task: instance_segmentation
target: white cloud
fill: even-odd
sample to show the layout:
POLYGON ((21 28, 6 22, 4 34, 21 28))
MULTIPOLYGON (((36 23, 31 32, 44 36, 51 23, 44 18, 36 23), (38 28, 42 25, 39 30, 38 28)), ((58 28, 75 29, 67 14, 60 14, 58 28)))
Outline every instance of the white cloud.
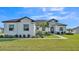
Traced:
POLYGON ((48 7, 44 7, 42 8, 41 8, 44 13, 50 13, 48 12, 54 13, 55 11, 61 14, 64 14, 62 15, 69 13, 66 11, 64 11, 64 7, 50 7, 46 8, 48 7))
POLYGON ((49 11, 55 11, 60 13, 61 14, 66 14, 70 12, 64 11, 64 7, 54 7, 49 9, 51 10, 49 11))
POLYGON ((54 7, 49 9, 51 10, 49 11, 63 11, 65 9, 62 7, 54 7))
POLYGON ((76 16, 74 12, 70 13, 66 14, 68 15, 62 16, 61 15, 59 16, 53 15, 53 13, 49 13, 42 15, 35 16, 31 16, 31 18, 36 19, 44 18, 45 19, 50 19, 54 18, 58 20, 61 20, 66 19, 67 20, 71 19, 76 18, 76 16), (73 18, 73 16, 74 16, 74 17, 73 18))
POLYGON ((48 11, 63 11, 64 9, 64 7, 47 7, 49 8, 44 7, 43 9, 42 7, 42 11, 45 11, 43 12, 48 11))
POLYGON ((62 11, 61 10, 60 14, 68 14, 70 12, 62 11))
POLYGON ((35 16, 31 16, 31 18, 36 19, 45 18, 46 19, 50 19, 54 18, 60 20, 68 20, 73 19, 71 20, 76 19, 74 20, 78 19, 78 15, 77 17, 76 12, 73 12, 69 13, 67 15, 63 16, 59 15, 61 16, 52 15, 54 14, 50 13, 42 15, 35 16))
POLYGON ((39 18, 44 19, 49 19, 51 15, 52 18, 53 13, 46 12, 48 13, 45 13, 41 15, 31 16, 32 19, 41 19, 39 18))
POLYGON ((36 16, 31 16, 32 19, 47 19, 48 15, 38 15, 36 16))
POLYGON ((52 18, 59 20, 60 18, 60 16, 49 16, 49 19, 53 19, 52 18))
POLYGON ((31 16, 32 19, 49 19, 50 17, 51 16, 55 13, 49 12, 48 12, 45 10, 43 10, 44 12, 40 15, 31 16))
POLYGON ((62 19, 67 19, 65 20, 73 19, 71 20, 76 19, 78 18, 78 17, 76 13, 77 12, 73 12, 69 13, 65 16, 62 17, 62 19))
POLYGON ((42 8, 42 11, 45 12, 48 10, 46 8, 42 8))

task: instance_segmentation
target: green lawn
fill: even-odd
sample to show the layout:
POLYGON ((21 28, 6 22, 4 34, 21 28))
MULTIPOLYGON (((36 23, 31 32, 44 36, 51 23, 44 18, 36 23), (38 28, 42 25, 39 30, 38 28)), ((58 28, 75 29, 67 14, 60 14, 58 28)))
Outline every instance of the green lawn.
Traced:
POLYGON ((25 40, 21 39, 23 40, 17 39, 19 40, 14 39, 10 39, 4 40, 6 39, 2 40, 4 39, 0 39, 0 50, 3 51, 1 50, 6 51, 79 51, 79 35, 77 34, 75 35, 62 35, 64 36, 68 38, 69 39, 60 39, 56 40, 58 39, 54 39, 48 40, 49 39, 43 40, 25 40))
POLYGON ((79 34, 75 34, 73 35, 63 35, 63 36, 68 38, 71 39, 79 39, 79 34))
POLYGON ((49 35, 44 38, 60 38, 55 35, 49 35))

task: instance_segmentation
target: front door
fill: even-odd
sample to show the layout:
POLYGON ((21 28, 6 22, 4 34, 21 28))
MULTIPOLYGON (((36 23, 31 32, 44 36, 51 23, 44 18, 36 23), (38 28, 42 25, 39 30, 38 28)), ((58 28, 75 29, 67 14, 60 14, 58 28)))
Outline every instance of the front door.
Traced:
POLYGON ((50 33, 54 33, 54 27, 51 27, 50 31, 52 32, 50 33))
POLYGON ((60 27, 60 33, 63 34, 63 27, 60 27))

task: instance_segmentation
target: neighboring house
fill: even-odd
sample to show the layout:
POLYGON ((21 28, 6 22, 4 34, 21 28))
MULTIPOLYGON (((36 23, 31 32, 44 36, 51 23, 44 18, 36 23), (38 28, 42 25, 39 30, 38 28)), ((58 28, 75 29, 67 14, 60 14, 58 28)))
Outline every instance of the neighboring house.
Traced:
POLYGON ((36 32, 35 34, 36 31, 35 30, 36 28, 34 20, 31 19, 27 17, 22 17, 24 18, 10 20, 6 21, 3 21, 4 25, 4 34, 7 35, 17 35, 22 37, 26 37, 31 36, 29 37, 35 36, 36 32))
POLYGON ((50 32, 50 33, 60 33, 61 34, 61 33, 65 33, 66 32, 66 25, 64 24, 59 23, 58 20, 55 19, 52 19, 48 21, 40 20, 38 21, 36 20, 37 21, 34 20, 29 18, 29 17, 23 17, 19 19, 13 19, 13 20, 3 21, 4 24, 4 33, 5 35, 17 35, 22 37, 27 37, 30 36, 31 37, 36 35, 36 31, 46 31, 46 32, 50 32), (43 24, 41 22, 43 21, 43 22, 46 22, 46 23, 44 23, 44 24, 47 24, 43 26, 43 24), (38 23, 41 23, 41 26, 37 25, 38 23), (37 24, 36 23, 37 23, 37 24))
POLYGON ((74 29, 68 28, 70 29, 66 29, 66 33, 74 33, 73 30, 74 29))
POLYGON ((4 32, 4 28, 1 28, 0 26, 0 33, 3 33, 4 32))
POLYGON ((76 27, 72 29, 74 34, 79 34, 79 26, 76 27))

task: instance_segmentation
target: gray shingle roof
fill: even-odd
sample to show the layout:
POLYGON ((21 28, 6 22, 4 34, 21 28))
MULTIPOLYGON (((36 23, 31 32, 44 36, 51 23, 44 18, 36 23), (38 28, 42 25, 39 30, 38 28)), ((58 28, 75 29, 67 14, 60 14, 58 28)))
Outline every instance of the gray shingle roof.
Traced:
POLYGON ((68 26, 66 24, 58 23, 58 20, 54 19, 55 18, 48 20, 50 21, 45 20, 40 19, 42 20, 34 20, 26 16, 18 19, 14 19, 5 21, 2 21, 3 23, 8 22, 20 22, 21 20, 26 18, 32 21, 33 22, 51 22, 53 19, 59 27, 60 26, 62 25, 63 26, 68 26))
POLYGON ((53 20, 56 22, 58 22, 58 20, 57 20, 53 18, 53 19, 51 19, 47 22, 51 22, 53 20))
POLYGON ((59 23, 55 23, 59 26, 68 26, 65 24, 59 23))
POLYGON ((26 18, 32 21, 33 23, 34 21, 34 20, 26 16, 18 19, 14 19, 5 21, 2 21, 3 23, 8 22, 21 22, 19 21, 23 19, 26 18))
POLYGON ((79 26, 78 26, 74 28, 73 29, 73 30, 79 28, 79 26))
POLYGON ((35 22, 47 22, 47 20, 35 20, 35 22))

